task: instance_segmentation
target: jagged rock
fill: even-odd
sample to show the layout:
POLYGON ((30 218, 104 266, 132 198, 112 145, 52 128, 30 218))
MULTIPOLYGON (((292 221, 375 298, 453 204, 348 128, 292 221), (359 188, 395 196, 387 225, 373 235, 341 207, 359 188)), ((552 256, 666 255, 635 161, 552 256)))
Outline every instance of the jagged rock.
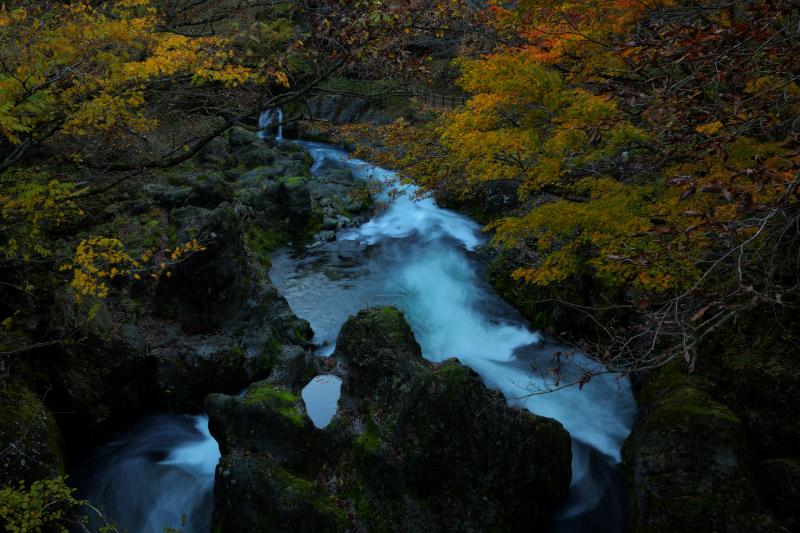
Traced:
MULTIPOLYGON (((224 531, 264 527, 277 531, 293 531, 306 526, 325 531, 354 530, 439 531, 523 530, 542 522, 566 494, 570 478, 570 438, 558 422, 508 407, 500 393, 487 390, 476 373, 453 359, 437 365, 424 361, 412 332, 401 313, 394 308, 368 309, 349 319, 339 334, 336 352, 326 365, 344 380, 338 413, 326 428, 317 431, 306 415, 302 400, 290 389, 273 384, 274 379, 253 385, 242 398, 214 394, 206 400, 212 434, 217 438, 224 453, 217 471, 215 526, 224 531)), ((287 359, 301 362, 301 354, 295 351, 287 359)))

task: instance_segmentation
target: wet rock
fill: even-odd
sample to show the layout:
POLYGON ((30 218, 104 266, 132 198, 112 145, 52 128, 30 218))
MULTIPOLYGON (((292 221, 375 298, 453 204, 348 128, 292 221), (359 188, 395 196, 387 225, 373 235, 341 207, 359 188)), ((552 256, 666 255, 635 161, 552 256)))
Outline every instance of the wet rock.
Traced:
MULTIPOLYGON (((420 348, 402 314, 392 307, 366 310, 349 319, 338 336, 336 353, 324 366, 344 380, 338 413, 323 430, 314 429, 297 394, 273 381, 294 381, 274 378, 251 387, 243 397, 212 395, 206 400, 212 433, 219 441, 224 454, 217 472, 215 525, 226 530, 244 525, 240 518, 246 515, 248 522, 298 530, 307 518, 324 531, 341 531, 343 523, 358 530, 441 531, 523 530, 542 522, 567 493, 570 476, 570 438, 558 422, 508 407, 501 394, 487 390, 476 373, 453 359, 437 365, 422 360, 420 348)), ((289 366, 304 359, 299 350, 286 353, 289 366)))

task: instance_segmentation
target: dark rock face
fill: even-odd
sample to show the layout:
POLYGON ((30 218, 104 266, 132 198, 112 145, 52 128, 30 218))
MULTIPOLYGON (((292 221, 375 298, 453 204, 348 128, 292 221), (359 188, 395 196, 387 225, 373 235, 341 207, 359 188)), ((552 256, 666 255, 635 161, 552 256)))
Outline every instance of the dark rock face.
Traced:
POLYGON ((800 530, 800 458, 778 458, 764 461, 758 465, 758 476, 762 493, 762 500, 767 502, 790 531, 800 530))
MULTIPOLYGON (((80 338, 82 342, 32 355, 37 383, 52 389, 48 399, 58 415, 69 451, 78 456, 91 446, 132 423, 144 413, 165 409, 181 412, 197 412, 207 394, 215 392, 233 393, 269 375, 274 365, 283 373, 305 375, 297 361, 287 362, 286 352, 294 347, 303 352, 313 334, 307 321, 297 318, 268 278, 269 254, 275 247, 302 233, 312 217, 312 206, 304 178, 293 188, 295 176, 307 176, 310 163, 307 153, 291 145, 271 147, 249 130, 237 130, 207 146, 199 160, 202 166, 174 169, 127 193, 127 198, 136 197, 137 212, 118 211, 116 224, 143 221, 130 234, 141 237, 143 248, 172 247, 196 238, 206 249, 185 258, 157 280, 120 284, 105 301, 86 298, 78 304, 69 290, 59 296, 50 311, 48 330, 65 338, 80 338), (269 153, 254 169, 243 166, 241 155, 248 151, 269 153), (144 230, 155 227, 154 236, 148 237, 144 230)), ((98 233, 127 231, 111 225, 98 233)))
MULTIPOLYGON (((423 360, 409 325, 395 308, 362 310, 342 327, 334 356, 323 364, 344 379, 338 414, 324 430, 314 429, 296 392, 309 377, 298 380, 296 371, 281 385, 276 378, 253 385, 242 398, 211 394, 206 401, 211 429, 224 453, 217 471, 215 526, 223 531, 294 531, 308 527, 329 531, 347 530, 448 531, 525 530, 538 527, 566 494, 570 478, 570 439, 559 423, 508 407, 502 395, 488 390, 473 371, 452 359, 436 366, 423 360)), ((299 353, 287 360, 304 361, 299 353)))
POLYGON ((742 315, 732 324, 707 339, 700 348, 696 373, 690 376, 677 365, 665 368, 651 377, 639 396, 640 416, 623 451, 627 471, 634 530, 674 530, 683 526, 702 530, 759 531, 794 531, 800 528, 800 468, 800 413, 797 399, 800 387, 796 347, 786 334, 800 326, 796 312, 777 317, 772 308, 742 315))
POLYGON ((752 455, 743 423, 731 410, 714 400, 707 391, 709 384, 701 379, 688 376, 676 368, 669 368, 647 384, 640 394, 640 415, 622 452, 629 486, 632 530, 637 531, 783 531, 780 525, 766 512, 759 499, 755 483, 752 455))

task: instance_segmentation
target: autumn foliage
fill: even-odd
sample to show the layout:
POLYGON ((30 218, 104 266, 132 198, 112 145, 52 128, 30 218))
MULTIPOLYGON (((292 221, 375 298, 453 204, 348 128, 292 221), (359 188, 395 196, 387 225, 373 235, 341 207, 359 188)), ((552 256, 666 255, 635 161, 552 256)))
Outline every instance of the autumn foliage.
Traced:
POLYGON ((400 122, 384 130, 383 158, 429 189, 468 201, 482 196, 498 184, 512 184, 520 207, 489 222, 497 243, 520 251, 525 258, 512 274, 519 282, 551 289, 588 275, 601 293, 625 295, 625 302, 598 302, 598 306, 627 305, 640 317, 622 331, 614 330, 599 351, 612 367, 632 369, 661 365, 678 354, 693 362, 697 344, 710 332, 745 308, 763 304, 785 304, 796 295, 798 235, 797 188, 800 178, 800 65, 797 61, 800 10, 794 3, 755 0, 725 3, 696 1, 495 1, 488 9, 490 25, 499 38, 491 51, 459 58, 461 88, 470 96, 466 106, 423 125, 400 122))

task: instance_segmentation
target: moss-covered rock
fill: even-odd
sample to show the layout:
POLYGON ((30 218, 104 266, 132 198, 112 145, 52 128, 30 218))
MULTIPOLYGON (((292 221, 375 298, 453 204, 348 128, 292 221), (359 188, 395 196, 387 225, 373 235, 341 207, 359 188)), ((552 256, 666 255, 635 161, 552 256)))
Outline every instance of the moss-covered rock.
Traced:
POLYGON ((223 457, 218 466, 215 488, 216 511, 213 530, 223 532, 237 532, 241 531, 260 532, 333 531, 347 531, 348 525, 345 514, 331 497, 320 489, 316 483, 282 467, 267 455, 253 455, 241 450, 235 450, 223 457))
POLYGON ((303 462, 303 455, 311 450, 316 433, 312 424, 305 411, 304 405, 300 397, 288 389, 262 380, 251 385, 242 396, 237 397, 218 394, 208 395, 205 404, 209 417, 209 427, 217 439, 223 452, 235 449, 244 449, 252 452, 265 453, 289 463, 294 466, 303 462))
POLYGON ((713 399, 708 391, 711 384, 701 378, 687 375, 675 364, 664 369, 645 386, 639 396, 640 414, 623 450, 623 459, 629 488, 632 531, 780 531, 781 527, 763 509, 753 480, 752 455, 744 425, 734 412, 713 399))
POLYGON ((441 510, 452 504, 463 509, 462 524, 480 525, 481 529, 498 525, 507 530, 523 530, 547 516, 566 495, 570 477, 570 438, 558 422, 507 406, 503 394, 487 390, 476 373, 453 358, 416 377, 412 391, 399 400, 396 426, 391 432, 390 445, 401 458, 400 470, 406 483, 422 496, 449 501, 441 510))
POLYGON ((354 396, 363 397, 382 392, 389 392, 403 383, 408 383, 413 374, 419 371, 422 364, 421 349, 414 337, 413 332, 400 311, 392 307, 367 309, 350 318, 343 326, 337 338, 336 349, 337 356, 347 367, 347 375, 346 386, 354 396))
POLYGON ((44 404, 41 397, 22 383, 14 381, 0 382, 0 487, 15 486, 21 481, 28 483, 38 480, 64 474, 65 466, 62 454, 62 438, 58 427, 50 411, 44 404))
POLYGON ((290 509, 302 508, 317 530, 340 531, 345 526, 364 531, 457 531, 522 530, 543 522, 566 494, 570 478, 570 439, 559 423, 508 407, 502 394, 488 390, 475 372, 452 359, 436 366, 423 360, 414 336, 401 313, 392 307, 362 310, 342 327, 330 367, 345 380, 335 419, 321 431, 312 426, 296 393, 269 380, 254 385, 241 397, 213 395, 206 400, 212 433, 219 440, 223 454, 216 492, 216 523, 226 530, 242 515, 261 527, 302 529, 306 523, 290 509), (263 495, 265 485, 270 495, 276 478, 288 493, 307 495, 299 500, 263 495))

